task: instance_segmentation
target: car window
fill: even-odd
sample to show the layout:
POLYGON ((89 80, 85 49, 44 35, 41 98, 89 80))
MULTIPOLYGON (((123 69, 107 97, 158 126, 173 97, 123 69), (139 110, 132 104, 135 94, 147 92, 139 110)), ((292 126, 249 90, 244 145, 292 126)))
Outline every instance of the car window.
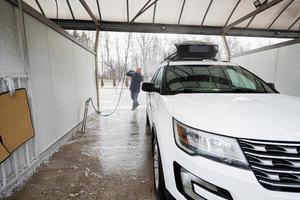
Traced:
POLYGON ((160 68, 156 70, 152 77, 151 81, 153 84, 155 80, 158 73, 160 69, 160 68))
POLYGON ((160 68, 154 81, 155 88, 156 86, 157 88, 161 86, 160 85, 162 80, 163 70, 163 68, 160 68))
POLYGON ((238 73, 237 73, 232 69, 228 69, 227 72, 232 82, 232 86, 233 85, 236 87, 243 87, 247 88, 254 89, 256 88, 256 84, 251 80, 243 75, 244 74, 238 73))
POLYGON ((187 92, 216 92, 249 93, 270 93, 274 92, 269 86, 260 79, 246 70, 241 67, 235 66, 202 65, 175 65, 173 66, 168 66, 166 70, 166 87, 165 89, 167 93, 174 92, 174 93, 187 92))

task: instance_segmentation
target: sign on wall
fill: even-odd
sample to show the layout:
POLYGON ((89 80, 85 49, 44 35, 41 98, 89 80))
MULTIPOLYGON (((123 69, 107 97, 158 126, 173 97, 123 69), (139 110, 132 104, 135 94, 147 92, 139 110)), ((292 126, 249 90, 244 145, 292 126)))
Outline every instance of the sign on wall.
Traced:
POLYGON ((9 154, 13 152, 19 147, 34 136, 34 131, 30 111, 26 89, 17 89, 14 96, 10 96, 9 92, 4 93, 0 94, 0 155, 0 162, 4 161, 8 156, 9 154))

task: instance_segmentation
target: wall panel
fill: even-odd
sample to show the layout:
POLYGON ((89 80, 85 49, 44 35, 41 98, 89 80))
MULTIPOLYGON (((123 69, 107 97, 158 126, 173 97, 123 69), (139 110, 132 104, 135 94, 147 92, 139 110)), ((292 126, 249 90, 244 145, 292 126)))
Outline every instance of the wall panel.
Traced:
POLYGON ((31 85, 33 92, 34 105, 33 109, 34 113, 34 125, 36 130, 36 134, 35 139, 37 146, 37 151, 40 152, 49 145, 49 141, 53 141, 55 138, 55 133, 56 129, 55 124, 55 112, 51 112, 55 110, 55 105, 53 88, 50 64, 51 61, 49 55, 48 40, 48 36, 47 34, 48 30, 47 26, 41 23, 29 16, 25 14, 25 21, 27 41, 29 57, 30 68, 31 78, 31 85))
POLYGON ((268 50, 254 53, 232 58, 232 61, 243 66, 248 69, 262 78, 267 82, 274 82, 277 90, 282 93, 300 97, 300 49, 300 43, 291 45, 268 50))
POLYGON ((276 75, 275 79, 276 85, 279 91, 282 91, 287 94, 293 95, 300 96, 300 44, 295 44, 297 45, 293 45, 284 47, 278 49, 278 55, 277 64, 276 75))
POLYGON ((19 36, 19 32, 17 24, 17 13, 12 5, 5 1, 1 0, 0 3, 0 75, 3 73, 7 74, 14 73, 24 73, 24 69, 23 56, 21 43, 19 36))
POLYGON ((95 56, 78 45, 67 39, 63 36, 30 16, 26 15, 25 19, 28 44, 33 96, 33 100, 36 108, 34 115, 37 121, 37 136, 38 152, 45 150, 51 144, 78 123, 82 118, 85 101, 88 97, 92 96, 95 102, 96 95, 96 91, 94 74, 95 66, 95 56))

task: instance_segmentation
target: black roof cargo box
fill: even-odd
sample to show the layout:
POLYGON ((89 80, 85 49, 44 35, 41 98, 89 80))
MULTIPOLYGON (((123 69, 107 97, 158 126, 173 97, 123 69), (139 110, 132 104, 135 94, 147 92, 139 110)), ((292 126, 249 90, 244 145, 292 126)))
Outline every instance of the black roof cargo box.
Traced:
POLYGON ((165 60, 173 60, 171 61, 178 60, 200 60, 209 59, 216 60, 216 56, 218 52, 218 45, 206 43, 199 41, 185 41, 187 42, 183 42, 175 44, 176 48, 176 52, 175 52, 166 58, 165 60))

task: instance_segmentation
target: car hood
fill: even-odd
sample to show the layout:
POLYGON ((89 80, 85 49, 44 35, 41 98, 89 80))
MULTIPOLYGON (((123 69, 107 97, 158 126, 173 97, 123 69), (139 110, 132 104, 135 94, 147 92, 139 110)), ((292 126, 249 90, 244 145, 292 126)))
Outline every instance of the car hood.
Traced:
POLYGON ((171 95, 161 96, 163 104, 172 116, 179 121, 191 127, 218 134, 240 138, 285 141, 300 141, 300 98, 278 94, 179 94, 171 95))

